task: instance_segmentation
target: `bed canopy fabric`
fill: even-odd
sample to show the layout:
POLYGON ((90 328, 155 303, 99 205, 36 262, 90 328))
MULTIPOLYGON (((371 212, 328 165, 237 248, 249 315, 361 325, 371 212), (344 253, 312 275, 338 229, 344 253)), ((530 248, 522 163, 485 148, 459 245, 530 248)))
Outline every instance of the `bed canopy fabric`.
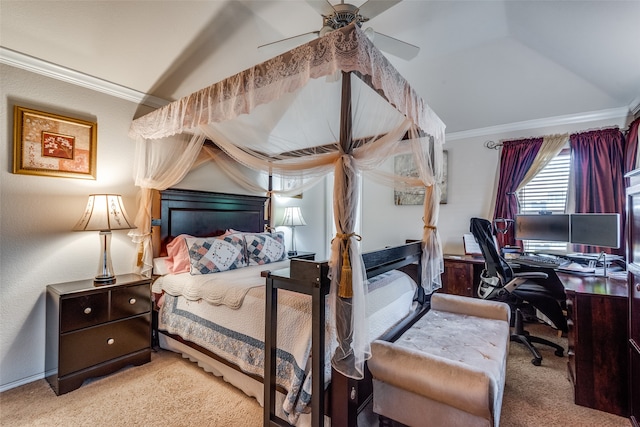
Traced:
POLYGON ((333 213, 337 234, 332 240, 330 261, 331 289, 330 294, 331 326, 337 335, 336 350, 332 360, 333 367, 345 376, 362 379, 364 362, 370 355, 365 312, 366 277, 359 247, 360 236, 355 234, 361 176, 365 174, 377 182, 402 189, 425 188, 422 284, 428 294, 440 287, 440 275, 443 270, 442 254, 437 227, 439 204, 444 124, 356 25, 349 25, 169 104, 132 122, 129 135, 136 140, 135 184, 141 188, 136 224, 138 228, 130 233, 142 249, 142 274, 150 274, 152 262, 151 231, 151 193, 153 189, 162 190, 178 183, 192 168, 209 159, 249 191, 271 193, 268 176, 282 177, 295 184, 286 189, 293 195, 310 186, 329 173, 334 173, 333 213), (417 172, 416 177, 397 176, 384 165, 386 159, 401 153, 412 154, 417 172))

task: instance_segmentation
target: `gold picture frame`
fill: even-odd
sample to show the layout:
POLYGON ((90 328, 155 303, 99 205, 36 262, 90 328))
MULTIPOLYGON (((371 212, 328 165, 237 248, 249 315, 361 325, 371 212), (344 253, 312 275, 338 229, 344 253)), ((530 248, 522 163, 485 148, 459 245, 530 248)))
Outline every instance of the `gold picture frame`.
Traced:
POLYGON ((14 106, 14 146, 13 173, 20 174, 87 179, 96 179, 97 123, 21 107, 14 106))

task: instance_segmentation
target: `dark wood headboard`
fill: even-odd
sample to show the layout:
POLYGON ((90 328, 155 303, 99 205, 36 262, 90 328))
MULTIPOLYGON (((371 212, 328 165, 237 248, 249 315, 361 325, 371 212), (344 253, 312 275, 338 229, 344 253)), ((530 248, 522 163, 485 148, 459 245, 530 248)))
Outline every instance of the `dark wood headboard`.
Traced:
POLYGON ((166 254, 166 245, 175 237, 181 234, 187 234, 200 237, 207 237, 221 235, 228 229, 233 229, 241 231, 263 232, 268 224, 265 213, 266 197, 175 189, 168 189, 160 192, 159 203, 160 207, 159 212, 161 218, 153 219, 154 233, 159 233, 159 239, 153 241, 160 243, 160 248, 156 256, 166 254))

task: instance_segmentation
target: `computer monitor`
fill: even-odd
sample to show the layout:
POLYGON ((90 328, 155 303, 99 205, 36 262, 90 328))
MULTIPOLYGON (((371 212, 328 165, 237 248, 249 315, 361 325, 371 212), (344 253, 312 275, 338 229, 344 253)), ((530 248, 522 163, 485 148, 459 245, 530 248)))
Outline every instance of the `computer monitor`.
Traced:
POLYGON ((615 248, 620 248, 620 214, 614 213, 586 213, 582 214, 571 214, 570 225, 570 243, 615 248))
POLYGON ((532 240, 553 241, 568 242, 570 235, 570 222, 568 214, 525 214, 523 215, 516 215, 515 222, 515 238, 518 240, 532 240))

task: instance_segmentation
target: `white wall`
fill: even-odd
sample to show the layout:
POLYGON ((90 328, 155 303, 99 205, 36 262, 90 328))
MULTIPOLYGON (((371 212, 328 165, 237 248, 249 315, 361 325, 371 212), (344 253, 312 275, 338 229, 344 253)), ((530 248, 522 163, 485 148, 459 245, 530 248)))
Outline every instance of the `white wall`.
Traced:
MULTIPOLYGON (((136 189, 133 184, 132 171, 134 144, 127 136, 128 127, 138 107, 133 103, 5 65, 0 65, 2 100, 0 104, 2 167, 0 176, 0 326, 0 390, 43 376, 45 339, 45 289, 47 284, 90 278, 96 276, 100 249, 98 232, 71 232, 84 209, 89 193, 110 192, 122 194, 129 215, 134 217, 136 189), (98 126, 97 147, 97 180, 88 180, 12 174, 13 142, 13 109, 15 105, 97 122, 98 126)), ((136 249, 124 231, 113 232, 111 253, 116 274, 132 272, 136 249)))
MULTIPOLYGON (((534 137, 562 133, 572 133, 615 126, 624 129, 632 119, 621 117, 600 120, 586 121, 581 120, 577 123, 540 127, 539 121, 531 122, 531 128, 516 131, 487 133, 481 136, 465 138, 448 138, 444 148, 448 153, 448 204, 440 204, 440 212, 438 225, 444 253, 464 254, 462 235, 469 232, 469 222, 472 217, 490 218, 493 212, 495 187, 497 182, 499 150, 485 148, 485 142, 534 137)), ((404 243, 405 239, 420 239, 422 231, 422 206, 394 206, 392 189, 366 180, 363 187, 363 250, 371 250, 404 243)))

